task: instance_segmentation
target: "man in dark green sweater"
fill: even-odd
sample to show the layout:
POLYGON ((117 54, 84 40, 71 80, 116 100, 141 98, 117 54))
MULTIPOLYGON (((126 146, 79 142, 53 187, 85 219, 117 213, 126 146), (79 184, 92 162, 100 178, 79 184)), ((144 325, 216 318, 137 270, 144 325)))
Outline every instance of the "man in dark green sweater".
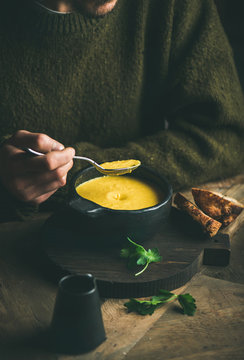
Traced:
POLYGON ((76 0, 71 1, 51 0, 19 2, 14 0, 2 6, 0 18, 0 142, 0 188, 1 198, 0 211, 2 219, 24 218, 32 214, 35 209, 63 201, 67 186, 65 186, 68 170, 70 175, 86 164, 71 161, 74 153, 90 157, 99 162, 131 158, 135 158, 166 176, 173 185, 174 190, 231 175, 243 170, 244 156, 243 145, 244 123, 244 109, 243 96, 233 61, 232 52, 220 23, 213 0, 76 0), (31 158, 23 152, 22 147, 30 147, 48 154, 41 158, 31 158))

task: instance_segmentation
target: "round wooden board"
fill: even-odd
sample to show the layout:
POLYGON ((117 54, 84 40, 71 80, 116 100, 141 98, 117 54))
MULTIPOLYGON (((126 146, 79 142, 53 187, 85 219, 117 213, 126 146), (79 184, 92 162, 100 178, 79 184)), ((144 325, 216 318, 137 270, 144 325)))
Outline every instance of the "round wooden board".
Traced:
MULTIPOLYGON (((168 223, 163 226, 153 238, 142 244, 147 249, 157 247, 163 260, 159 263, 151 263, 145 272, 137 277, 133 275, 140 270, 139 266, 133 271, 127 269, 126 261, 120 257, 120 249, 126 246, 128 242, 125 238, 125 244, 118 247, 106 246, 105 242, 101 247, 90 243, 86 234, 77 231, 75 222, 68 212, 60 212, 50 217, 44 225, 41 236, 44 249, 49 259, 63 270, 78 274, 91 273, 96 278, 100 296, 118 298, 141 297, 155 295, 159 289, 165 289, 172 290, 184 285, 199 269, 204 259, 204 264, 219 265, 227 265, 229 260, 229 236, 221 233, 213 239, 209 239, 190 218, 172 208, 171 214, 168 223)), ((140 243, 140 239, 133 239, 136 243, 140 243)))

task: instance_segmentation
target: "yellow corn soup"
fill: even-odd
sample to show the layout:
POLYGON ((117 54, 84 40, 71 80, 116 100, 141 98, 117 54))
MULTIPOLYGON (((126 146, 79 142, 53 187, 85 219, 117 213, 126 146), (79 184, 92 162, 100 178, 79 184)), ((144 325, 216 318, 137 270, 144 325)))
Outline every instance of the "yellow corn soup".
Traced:
POLYGON ((77 193, 82 197, 94 202, 104 207, 119 210, 136 210, 153 206, 162 201, 164 197, 163 194, 157 186, 153 184, 140 179, 128 176, 105 176, 101 177, 95 178, 76 186, 77 193))
POLYGON ((136 166, 138 166, 142 163, 138 160, 131 159, 127 160, 123 160, 108 162, 102 163, 101 166, 105 169, 113 169, 128 168, 136 166))

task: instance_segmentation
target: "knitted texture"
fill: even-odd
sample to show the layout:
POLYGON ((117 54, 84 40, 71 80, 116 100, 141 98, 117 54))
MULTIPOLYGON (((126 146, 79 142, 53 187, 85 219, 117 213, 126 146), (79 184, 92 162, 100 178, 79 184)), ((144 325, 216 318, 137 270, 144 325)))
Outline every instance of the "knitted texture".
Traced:
MULTIPOLYGON (((244 126, 244 105, 242 93, 233 61, 232 52, 220 23, 213 0, 119 0, 112 12, 102 17, 89 17, 77 12, 65 15, 53 14, 28 3, 5 8, 0 24, 0 138, 13 133, 19 129, 45 133, 66 145, 74 146, 77 154, 90 157, 99 162, 130 158, 135 158, 168 178, 175 190, 232 175, 243 170, 244 158, 243 144, 244 126)), ((53 196, 44 206, 64 196, 68 185, 53 196)), ((76 160, 69 176, 87 164, 76 160)), ((16 210, 16 206, 9 198, 9 203, 16 210)))

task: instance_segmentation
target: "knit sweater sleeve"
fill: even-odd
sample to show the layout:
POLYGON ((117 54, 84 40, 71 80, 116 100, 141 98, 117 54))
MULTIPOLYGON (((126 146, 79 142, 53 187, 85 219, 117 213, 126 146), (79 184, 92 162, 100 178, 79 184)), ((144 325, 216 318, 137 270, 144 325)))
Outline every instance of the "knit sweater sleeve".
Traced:
MULTIPOLYGON (((213 1, 209 0, 199 2, 200 7, 192 6, 192 0, 179 0, 175 2, 172 27, 171 50, 169 64, 167 92, 161 95, 164 102, 167 106, 166 115, 169 126, 167 130, 163 129, 163 119, 161 126, 162 130, 152 135, 143 137, 133 142, 129 142, 123 147, 102 149, 89 143, 77 143, 75 147, 78 154, 87 154, 98 161, 106 161, 133 157, 141 160, 142 164, 152 167, 169 179, 175 190, 197 184, 230 176, 243 171, 244 159, 243 143, 244 127, 244 107, 243 96, 233 60, 232 51, 219 20, 213 1)), ((72 171, 76 171, 81 165, 76 162, 72 171)))

